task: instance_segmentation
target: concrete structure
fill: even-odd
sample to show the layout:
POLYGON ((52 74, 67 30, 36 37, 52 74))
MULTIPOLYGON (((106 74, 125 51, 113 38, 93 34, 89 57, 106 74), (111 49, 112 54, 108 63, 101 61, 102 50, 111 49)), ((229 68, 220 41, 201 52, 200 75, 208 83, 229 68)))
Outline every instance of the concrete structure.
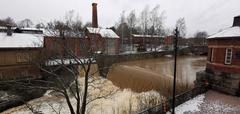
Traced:
POLYGON ((239 95, 240 89, 240 16, 238 16, 234 18, 234 22, 232 27, 226 29, 219 32, 209 37, 208 38, 208 60, 206 70, 205 72, 198 73, 197 78, 197 82, 205 80, 209 82, 212 87, 212 88, 235 95, 239 95))

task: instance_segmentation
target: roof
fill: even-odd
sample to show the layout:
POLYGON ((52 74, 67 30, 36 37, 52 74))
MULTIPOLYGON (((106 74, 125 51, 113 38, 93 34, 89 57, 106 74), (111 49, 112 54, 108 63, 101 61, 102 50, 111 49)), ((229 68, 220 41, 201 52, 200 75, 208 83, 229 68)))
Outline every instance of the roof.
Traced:
POLYGON ((55 59, 46 61, 45 65, 47 66, 51 66, 64 65, 77 64, 81 63, 79 64, 86 64, 90 63, 90 60, 93 64, 94 63, 97 61, 92 58, 82 58, 80 59, 55 59))
POLYGON ((111 29, 99 28, 87 27, 87 29, 89 32, 90 33, 95 34, 99 34, 104 38, 119 38, 119 36, 111 29))
POLYGON ((154 38, 163 38, 163 36, 155 35, 142 35, 136 34, 132 34, 134 38, 135 37, 141 37, 154 38))
POLYGON ((8 35, 4 32, 0 32, 0 48, 36 48, 43 47, 44 39, 42 34, 35 34, 19 33, 13 33, 12 36, 6 36, 8 35))
POLYGON ((41 30, 42 32, 43 29, 34 28, 26 27, 24 28, 19 28, 22 30, 35 30, 36 31, 41 30))
POLYGON ((233 26, 235 27, 231 27, 221 31, 209 37, 208 38, 208 39, 219 38, 235 37, 240 37, 240 27, 238 26, 233 26))

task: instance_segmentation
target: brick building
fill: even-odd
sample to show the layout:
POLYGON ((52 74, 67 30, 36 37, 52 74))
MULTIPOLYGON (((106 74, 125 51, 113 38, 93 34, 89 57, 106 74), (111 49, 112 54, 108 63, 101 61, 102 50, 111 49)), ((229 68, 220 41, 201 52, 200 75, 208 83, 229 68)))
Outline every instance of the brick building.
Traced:
POLYGON ((208 38, 208 60, 207 69, 211 70, 215 72, 237 73, 240 74, 240 23, 240 16, 236 17, 235 17, 233 26, 222 31, 209 37, 208 38))
POLYGON ((135 47, 137 47, 137 50, 140 51, 146 51, 148 47, 149 48, 152 48, 154 51, 154 48, 156 48, 162 44, 163 44, 163 41, 164 37, 156 35, 144 35, 132 34, 132 42, 135 47))
POLYGON ((89 47, 89 39, 86 38, 88 37, 71 37, 63 38, 55 36, 44 36, 44 46, 43 51, 45 56, 48 56, 48 58, 60 56, 64 58, 69 58, 64 56, 68 54, 67 53, 66 51, 71 52, 69 53, 73 54, 78 57, 86 57, 88 55, 89 47))
POLYGON ((228 93, 234 95, 240 95, 240 16, 238 16, 234 18, 234 22, 232 27, 223 30, 207 38, 208 42, 208 55, 206 71, 201 73, 198 73, 197 78, 197 82, 198 82, 203 79, 208 81, 213 89, 214 89, 228 93))
POLYGON ((97 53, 110 54, 110 55, 117 54, 119 53, 119 49, 120 37, 111 29, 100 28, 98 25, 97 10, 97 5, 98 4, 94 3, 92 5, 92 27, 87 27, 86 30, 86 34, 89 40, 90 46, 93 52, 97 53))
POLYGON ((18 79, 23 78, 36 78, 40 77, 40 70, 34 65, 33 61, 38 60, 39 55, 41 50, 43 47, 43 39, 44 39, 42 34, 43 33, 38 30, 27 30, 16 28, 12 28, 9 26, 8 28, 4 27, 1 27, 0 38, 0 80, 18 79))

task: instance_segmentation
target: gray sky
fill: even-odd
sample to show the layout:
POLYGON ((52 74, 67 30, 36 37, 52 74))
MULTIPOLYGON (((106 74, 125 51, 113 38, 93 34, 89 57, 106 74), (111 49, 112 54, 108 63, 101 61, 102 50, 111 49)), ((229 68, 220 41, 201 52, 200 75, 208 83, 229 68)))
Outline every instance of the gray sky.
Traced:
POLYGON ((62 19, 67 11, 74 10, 81 18, 83 22, 91 21, 91 2, 98 2, 98 11, 99 25, 103 27, 109 27, 114 25, 119 20, 121 12, 125 9, 127 14, 130 10, 135 9, 138 14, 147 4, 152 8, 159 3, 162 11, 165 11, 166 18, 165 23, 165 27, 172 28, 174 27, 176 20, 180 17, 185 17, 187 28, 188 36, 192 36, 193 33, 200 30, 204 30, 211 34, 216 33, 219 29, 223 29, 232 25, 232 21, 234 16, 240 15, 240 10, 239 3, 240 5, 240 0, 1 0, 0 5, 0 18, 12 17, 16 20, 21 20, 26 18, 30 18, 36 23, 41 22, 45 22, 56 19, 62 19))

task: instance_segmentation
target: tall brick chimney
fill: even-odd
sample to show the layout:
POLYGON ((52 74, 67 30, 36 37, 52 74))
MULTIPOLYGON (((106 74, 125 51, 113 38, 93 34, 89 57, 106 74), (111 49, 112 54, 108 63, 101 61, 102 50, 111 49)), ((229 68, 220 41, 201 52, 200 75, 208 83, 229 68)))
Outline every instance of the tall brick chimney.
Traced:
POLYGON ((237 16, 235 17, 234 18, 233 26, 240 26, 240 16, 237 16))
POLYGON ((98 28, 98 23, 97 10, 97 3, 92 3, 92 27, 94 28, 98 28))

